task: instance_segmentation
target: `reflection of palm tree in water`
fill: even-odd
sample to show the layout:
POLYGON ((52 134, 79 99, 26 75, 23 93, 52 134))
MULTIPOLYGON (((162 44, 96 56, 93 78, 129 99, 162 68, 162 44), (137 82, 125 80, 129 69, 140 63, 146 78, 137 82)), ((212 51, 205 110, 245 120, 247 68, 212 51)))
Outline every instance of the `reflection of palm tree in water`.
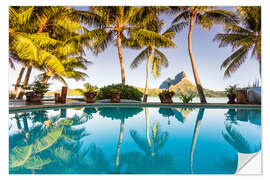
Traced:
POLYGON ((193 168, 193 159, 195 147, 199 131, 200 127, 203 117, 205 109, 204 108, 200 108, 198 113, 196 122, 194 131, 193 135, 192 144, 190 156, 190 169, 192 174, 194 173, 193 168))
POLYGON ((170 125, 170 122, 169 117, 174 116, 175 116, 175 114, 172 110, 171 108, 159 108, 159 115, 160 113, 163 117, 167 117, 168 119, 168 125, 170 125))
POLYGON ((116 157, 115 164, 117 168, 119 165, 119 160, 121 148, 123 137, 124 131, 124 127, 125 119, 135 116, 137 114, 142 111, 142 108, 125 108, 119 107, 121 108, 107 107, 100 107, 102 108, 98 108, 99 112, 99 114, 103 117, 108 117, 112 119, 112 120, 117 119, 121 120, 120 129, 119 140, 118 140, 116 157))
POLYGON ((238 108, 237 113, 234 109, 230 109, 225 115, 226 115, 226 121, 224 122, 225 126, 226 132, 222 131, 223 138, 233 147, 239 152, 242 153, 254 153, 260 150, 261 149, 261 145, 260 143, 254 146, 251 145, 248 141, 237 129, 238 125, 240 126, 239 122, 241 121, 245 122, 250 121, 250 123, 252 123, 248 117, 248 113, 253 112, 250 110, 251 111, 247 111, 241 110, 239 109, 238 108), (240 113, 238 115, 242 117, 238 117, 237 118, 237 114, 239 110, 240 110, 240 113))
POLYGON ((170 172, 175 172, 175 169, 172 167, 174 159, 168 154, 158 154, 157 152, 164 146, 168 139, 168 133, 161 131, 160 126, 157 121, 154 121, 153 125, 150 129, 149 124, 149 109, 145 107, 146 129, 146 138, 141 137, 137 131, 133 129, 130 130, 130 135, 134 141, 145 154, 137 152, 127 152, 121 156, 120 167, 126 173, 137 173, 141 174, 141 173, 145 174, 170 172), (150 137, 150 131, 153 132, 150 137))
POLYGON ((132 129, 130 130, 130 134, 132 138, 135 142, 147 155, 151 156, 155 156, 158 151, 163 147, 168 139, 168 133, 166 132, 162 132, 160 128, 160 126, 157 121, 154 121, 153 125, 151 129, 152 131, 152 135, 150 139, 149 117, 149 113, 148 108, 145 108, 146 127, 146 136, 147 142, 142 138, 139 135, 137 131, 132 129))
MULTIPOLYGON (((148 144, 148 146, 151 153, 151 142, 149 132, 149 115, 148 108, 145 108, 145 112, 146 122, 146 133, 148 144)), ((153 155, 152 152, 151 154, 153 155)))
MULTIPOLYGON (((77 116, 73 116, 72 118, 62 119, 58 116, 54 119, 49 119, 53 121, 58 123, 53 123, 47 128, 41 125, 38 125, 31 128, 29 133, 31 134, 30 139, 26 142, 22 143, 18 141, 14 141, 17 135, 10 136, 10 141, 12 144, 10 147, 10 169, 11 173, 20 173, 25 172, 29 173, 58 173, 59 171, 63 173, 69 173, 75 171, 79 173, 87 170, 88 164, 86 166, 83 160, 87 153, 85 152, 80 152, 82 144, 80 140, 84 137, 88 135, 83 127, 77 128, 72 128, 72 126, 82 125, 85 121, 81 121, 77 116), (15 169, 17 166, 22 167, 21 169, 15 169), (48 166, 44 166, 50 163, 53 165, 48 166), (36 167, 37 170, 33 170, 32 169, 36 167), (51 157, 55 157, 52 161, 51 157)), ((27 121, 24 121, 24 128, 28 128, 27 121)), ((23 114, 16 116, 18 117, 20 116, 25 119, 27 119, 23 117, 28 114, 23 114)), ((18 121, 18 129, 22 128, 18 121)))
POLYGON ((123 137, 124 127, 124 120, 125 119, 121 120, 120 129, 120 133, 118 142, 117 149, 116 162, 115 163, 117 168, 119 165, 119 159, 121 147, 123 137))
POLYGON ((14 118, 16 121, 16 123, 19 133, 25 136, 25 140, 26 142, 29 137, 29 128, 27 120, 29 117, 29 113, 24 113, 24 112, 20 114, 16 113, 14 117, 14 118), (23 124, 23 128, 22 128, 20 120, 22 117, 23 124))

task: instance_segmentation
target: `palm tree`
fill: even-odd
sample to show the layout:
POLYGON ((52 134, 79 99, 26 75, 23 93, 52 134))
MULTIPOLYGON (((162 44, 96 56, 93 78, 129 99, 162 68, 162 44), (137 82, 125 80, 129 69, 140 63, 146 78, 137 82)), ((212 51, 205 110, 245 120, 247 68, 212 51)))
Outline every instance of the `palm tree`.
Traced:
POLYGON ((235 22, 236 20, 235 16, 229 11, 220 9, 215 8, 217 7, 203 6, 185 6, 181 7, 172 7, 171 10, 172 13, 178 13, 177 17, 173 20, 170 30, 174 30, 175 32, 179 32, 187 26, 189 26, 188 41, 188 49, 194 77, 201 103, 207 103, 203 90, 203 89, 199 76, 194 58, 193 56, 192 49, 191 39, 194 25, 194 20, 197 25, 203 27, 201 28, 206 29, 210 30, 210 29, 214 24, 221 23, 228 23, 235 22))
MULTIPOLYGON (((42 33, 42 28, 37 25, 37 21, 33 21, 37 14, 37 11, 40 13, 41 9, 37 10, 38 8, 36 7, 9 7, 9 15, 10 13, 9 20, 10 24, 9 29, 9 34, 10 38, 9 41, 10 59, 13 60, 24 61, 24 64, 14 89, 12 97, 15 97, 18 86, 24 71, 24 67, 27 63, 27 73, 24 80, 24 85, 27 85, 32 70, 32 66, 39 64, 45 61, 48 67, 53 68, 58 67, 60 72, 61 69, 62 71, 59 60, 54 57, 47 51, 41 47, 46 47, 50 46, 53 47, 59 42, 54 39, 49 37, 47 33, 42 33)), ((22 90, 18 98, 22 98, 24 90, 22 90)))
MULTIPOLYGON (((22 78, 22 77, 27 65, 32 61, 40 61, 37 54, 43 54, 43 59, 47 59, 49 61, 53 61, 50 58, 49 53, 46 54, 41 48, 41 46, 53 46, 58 42, 54 40, 43 34, 37 33, 34 32, 34 26, 31 22, 31 19, 33 16, 34 7, 9 7, 9 51, 10 55, 9 56, 9 61, 12 68, 14 65, 14 61, 23 63, 20 73, 15 85, 11 98, 15 98, 17 93, 18 87, 22 78)), ((28 69, 29 76, 31 69, 28 69)), ((55 61, 52 63, 57 64, 55 61)))
MULTIPOLYGON (((83 20, 77 12, 71 8, 65 7, 33 7, 32 13, 29 17, 29 27, 31 27, 32 33, 31 37, 35 44, 30 47, 35 50, 38 44, 40 51, 28 53, 29 55, 25 57, 19 54, 21 59, 37 60, 37 62, 31 60, 28 64, 28 69, 23 84, 27 86, 33 66, 41 70, 45 71, 44 80, 45 82, 52 76, 63 81, 62 76, 69 78, 80 79, 84 78, 86 74, 82 72, 75 70, 75 68, 81 68, 86 69, 86 64, 90 63, 81 56, 84 54, 83 48, 90 45, 93 38, 98 36, 98 31, 88 31, 82 24, 83 20)), ((17 51, 24 48, 18 45, 13 48, 17 51)), ((24 92, 23 88, 17 98, 22 98, 24 92)), ((17 44, 12 42, 12 47, 17 44)))
POLYGON ((166 24, 162 21, 157 18, 145 25, 145 27, 139 27, 139 29, 135 29, 131 34, 132 36, 135 40, 139 46, 140 47, 146 47, 133 61, 130 67, 133 69, 137 67, 142 61, 147 60, 146 67, 146 80, 144 94, 143 102, 147 102, 148 93, 149 85, 149 66, 151 60, 152 66, 152 72, 155 78, 157 78, 160 74, 161 66, 167 67, 168 65, 168 60, 164 54, 159 50, 157 49, 162 48, 177 47, 171 39, 175 37, 175 33, 171 31, 166 31, 163 33, 161 33, 162 27, 166 24))
POLYGON ((126 82, 125 78, 125 74, 124 61, 122 53, 122 41, 126 39, 125 34, 129 32, 136 24, 141 23, 144 18, 148 15, 143 11, 141 7, 129 6, 99 6, 97 7, 90 7, 88 14, 85 11, 85 17, 89 17, 88 18, 89 25, 95 25, 99 29, 105 30, 105 33, 101 36, 99 38, 96 42, 92 48, 93 51, 96 55, 106 49, 109 43, 113 41, 117 44, 119 60, 120 61, 121 75, 122 83, 125 84, 126 82))
POLYGON ((205 109, 204 108, 200 108, 198 113, 196 122, 193 135, 192 144, 190 155, 190 165, 191 173, 194 173, 193 166, 193 160, 194 152, 195 148, 198 135, 200 127, 203 117, 205 109))
POLYGON ((225 25, 225 33, 220 33, 215 36, 214 41, 220 42, 219 47, 231 46, 233 51, 234 51, 232 55, 225 59, 221 66, 221 69, 226 68, 224 73, 224 77, 230 77, 232 73, 238 70, 238 69, 245 61, 247 57, 249 52, 251 52, 251 57, 252 57, 259 62, 259 70, 261 74, 261 7, 257 6, 247 7, 249 6, 242 6, 240 7, 236 7, 236 15, 240 17, 241 23, 233 23, 225 25))

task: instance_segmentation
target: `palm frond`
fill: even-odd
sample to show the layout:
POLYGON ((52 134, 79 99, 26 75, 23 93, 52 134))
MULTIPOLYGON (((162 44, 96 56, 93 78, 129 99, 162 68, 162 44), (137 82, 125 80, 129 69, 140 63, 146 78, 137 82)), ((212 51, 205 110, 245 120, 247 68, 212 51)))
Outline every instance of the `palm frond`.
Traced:
POLYGON ((53 80, 57 80, 61 82, 66 86, 68 86, 68 84, 67 83, 63 77, 57 74, 54 74, 52 78, 53 80))
POLYGON ((149 53, 149 49, 148 47, 144 49, 133 61, 130 66, 131 69, 133 69, 137 68, 139 64, 141 64, 144 60, 148 59, 149 53))
POLYGON ((247 55, 248 55, 249 48, 247 47, 242 47, 235 52, 222 63, 221 68, 221 69, 226 68, 225 72, 224 73, 224 77, 230 77, 231 73, 235 72, 245 60, 247 55))

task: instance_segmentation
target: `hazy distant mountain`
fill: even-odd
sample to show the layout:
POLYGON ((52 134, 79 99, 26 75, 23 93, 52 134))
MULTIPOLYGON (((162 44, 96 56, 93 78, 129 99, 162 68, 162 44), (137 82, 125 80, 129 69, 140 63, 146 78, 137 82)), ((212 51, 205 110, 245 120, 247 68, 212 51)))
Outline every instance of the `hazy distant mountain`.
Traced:
MULTIPOLYGON (((168 78, 164 81, 162 83, 159 88, 160 89, 170 89, 168 90, 173 91, 177 94, 175 95, 179 95, 180 92, 187 94, 191 94, 192 93, 197 95, 197 89, 195 85, 189 81, 187 76, 185 72, 180 72, 182 73, 177 74, 174 79, 168 78)), ((220 97, 225 96, 224 92, 222 91, 215 91, 208 89, 204 88, 204 92, 207 97, 220 97)))

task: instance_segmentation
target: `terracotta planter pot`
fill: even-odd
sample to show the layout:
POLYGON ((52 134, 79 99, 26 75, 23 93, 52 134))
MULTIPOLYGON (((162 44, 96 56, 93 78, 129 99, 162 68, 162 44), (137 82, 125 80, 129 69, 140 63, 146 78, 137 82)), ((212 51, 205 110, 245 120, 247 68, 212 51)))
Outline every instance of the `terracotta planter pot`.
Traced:
POLYGON ((43 98, 43 94, 41 93, 35 94, 37 93, 32 92, 29 92, 25 93, 27 103, 28 102, 41 102, 42 98, 43 98))
POLYGON ((61 100, 60 93, 55 93, 55 103, 60 103, 61 100))
POLYGON ((113 92, 115 93, 111 93, 110 99, 112 103, 119 103, 120 101, 120 92, 113 92))
POLYGON ((247 104, 248 103, 247 90, 236 90, 236 100, 237 104, 247 104))
POLYGON ((85 98, 86 96, 86 102, 89 103, 95 103, 96 102, 96 98, 95 98, 97 94, 97 92, 87 92, 85 93, 84 94, 85 98))
POLYGON ((167 93, 160 93, 159 96, 161 103, 173 103, 172 98, 174 96, 174 92, 171 92, 167 93))
POLYGON ((235 94, 228 94, 227 96, 229 100, 227 103, 228 104, 236 104, 235 100, 236 96, 235 94))

